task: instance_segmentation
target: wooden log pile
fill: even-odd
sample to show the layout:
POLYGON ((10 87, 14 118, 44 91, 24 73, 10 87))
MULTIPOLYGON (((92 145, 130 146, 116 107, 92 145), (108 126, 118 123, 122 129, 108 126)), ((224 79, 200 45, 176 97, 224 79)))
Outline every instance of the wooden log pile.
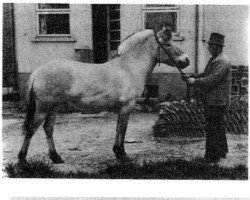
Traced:
POLYGON ((226 128, 228 133, 237 134, 237 135, 242 134, 248 134, 248 99, 243 97, 239 100, 234 100, 230 106, 226 116, 225 115, 226 128))
MULTIPOLYGON (((154 134, 156 136, 172 136, 195 137, 205 137, 205 125, 204 108, 201 102, 194 100, 188 102, 183 100, 182 101, 178 101, 164 102, 158 105, 159 112, 159 116, 153 128, 154 134)), ((228 133, 235 134, 247 134, 248 116, 248 103, 247 99, 234 100, 231 105, 225 118, 226 126, 228 133)))

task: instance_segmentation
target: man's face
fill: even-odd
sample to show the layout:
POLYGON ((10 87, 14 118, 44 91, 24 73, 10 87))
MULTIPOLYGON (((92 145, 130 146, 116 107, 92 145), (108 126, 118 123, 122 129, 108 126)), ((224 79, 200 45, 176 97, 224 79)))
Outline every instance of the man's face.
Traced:
POLYGON ((223 46, 215 44, 210 44, 212 43, 208 44, 208 49, 211 55, 214 56, 218 55, 222 50, 223 48, 223 46))
POLYGON ((217 45, 213 44, 208 44, 208 49, 211 55, 214 55, 217 49, 217 45))

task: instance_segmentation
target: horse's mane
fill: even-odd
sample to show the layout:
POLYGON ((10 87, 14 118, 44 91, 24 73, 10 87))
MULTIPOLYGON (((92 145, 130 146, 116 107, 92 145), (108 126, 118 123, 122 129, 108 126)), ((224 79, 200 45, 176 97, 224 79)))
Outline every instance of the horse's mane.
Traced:
POLYGON ((124 54, 134 46, 138 43, 145 40, 147 38, 151 35, 152 35, 153 31, 154 30, 145 29, 147 30, 145 30, 132 34, 123 40, 123 41, 118 47, 118 55, 122 55, 124 54))

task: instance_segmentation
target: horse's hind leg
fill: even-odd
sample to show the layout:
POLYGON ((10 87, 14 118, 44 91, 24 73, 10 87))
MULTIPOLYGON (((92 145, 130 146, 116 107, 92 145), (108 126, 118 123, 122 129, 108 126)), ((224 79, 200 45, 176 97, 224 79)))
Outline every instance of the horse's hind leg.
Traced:
POLYGON ((27 115, 23 126, 23 134, 25 135, 23 143, 20 151, 18 155, 19 162, 20 161, 26 161, 26 158, 27 154, 31 139, 34 134, 44 120, 45 116, 45 114, 44 113, 40 113, 39 110, 37 110, 30 116, 31 115, 27 115))
POLYGON ((48 143, 49 152, 49 156, 52 161, 57 164, 59 163, 63 163, 63 162, 62 158, 58 155, 56 151, 54 142, 53 137, 53 133, 54 127, 56 116, 56 112, 54 111, 52 112, 50 112, 46 117, 44 125, 44 129, 46 134, 47 143, 48 143))

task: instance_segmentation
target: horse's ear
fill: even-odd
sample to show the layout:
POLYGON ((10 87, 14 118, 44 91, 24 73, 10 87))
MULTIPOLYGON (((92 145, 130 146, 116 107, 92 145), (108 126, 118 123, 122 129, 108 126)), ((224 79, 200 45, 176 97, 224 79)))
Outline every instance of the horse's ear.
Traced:
POLYGON ((164 31, 163 29, 163 38, 165 42, 170 41, 172 38, 172 30, 171 29, 167 27, 163 27, 164 31))
POLYGON ((161 43, 164 43, 170 41, 172 38, 172 31, 171 29, 167 27, 163 27, 162 30, 159 31, 158 34, 159 39, 161 43))

